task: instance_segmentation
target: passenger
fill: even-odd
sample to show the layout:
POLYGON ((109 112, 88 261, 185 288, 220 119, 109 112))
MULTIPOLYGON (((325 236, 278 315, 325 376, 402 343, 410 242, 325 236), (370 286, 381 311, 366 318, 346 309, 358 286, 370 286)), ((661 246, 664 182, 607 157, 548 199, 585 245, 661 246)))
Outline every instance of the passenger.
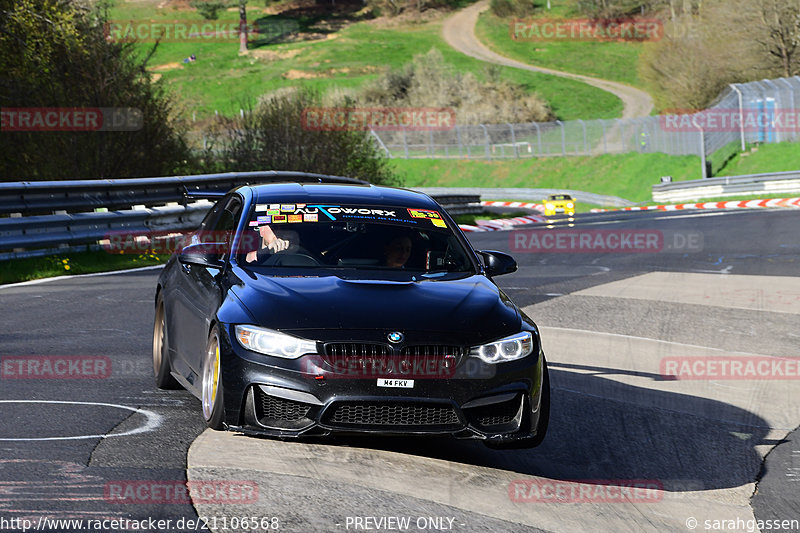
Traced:
POLYGON ((384 246, 383 255, 383 264, 388 267, 395 268, 403 268, 408 260, 410 256, 412 248, 412 239, 407 235, 397 235, 384 246))

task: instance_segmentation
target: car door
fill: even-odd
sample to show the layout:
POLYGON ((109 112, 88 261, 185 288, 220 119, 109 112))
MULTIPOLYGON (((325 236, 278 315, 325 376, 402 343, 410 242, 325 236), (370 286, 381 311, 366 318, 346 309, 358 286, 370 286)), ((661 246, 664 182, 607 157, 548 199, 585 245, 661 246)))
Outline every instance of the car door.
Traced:
MULTIPOLYGON (((220 283, 220 278, 223 268, 180 264, 174 297, 175 305, 174 321, 177 331, 178 340, 176 344, 178 359, 174 369, 184 376, 191 385, 199 386, 197 379, 201 372, 201 364, 205 351, 211 323, 224 297, 220 283)), ((242 211, 242 201, 238 196, 234 195, 223 201, 223 207, 215 221, 199 231, 193 241, 224 243, 219 247, 223 261, 227 261, 230 255, 231 244, 237 223, 242 211)))

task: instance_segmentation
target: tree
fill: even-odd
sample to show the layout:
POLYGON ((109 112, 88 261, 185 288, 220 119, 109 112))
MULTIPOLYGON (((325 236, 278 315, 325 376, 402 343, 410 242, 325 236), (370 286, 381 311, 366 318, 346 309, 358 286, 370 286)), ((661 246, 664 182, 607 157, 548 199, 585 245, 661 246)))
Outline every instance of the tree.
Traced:
POLYGON ((0 0, 0 108, 132 108, 141 119, 141 127, 133 131, 7 131, 0 131, 0 179, 8 181, 47 179, 84 179, 168 175, 185 170, 192 160, 174 113, 173 103, 161 85, 153 84, 145 68, 147 60, 139 58, 132 45, 110 42, 104 33, 105 15, 97 9, 73 0, 0 0))
POLYGON ((239 13, 240 19, 239 26, 240 30, 239 35, 240 39, 240 43, 239 54, 246 54, 248 50, 247 45, 248 36, 247 21, 246 4, 246 0, 239 0, 239 13))
POLYGON ((243 115, 220 124, 220 132, 214 140, 220 146, 217 169, 222 171, 281 170, 300 171, 361 178, 375 184, 397 184, 397 178, 388 166, 388 160, 379 153, 371 135, 368 131, 309 128, 305 122, 305 111, 320 107, 320 97, 310 90, 301 90, 278 93, 264 99, 257 106, 248 108, 243 115))
POLYGON ((789 77, 800 73, 800 56, 798 46, 800 46, 800 3, 796 0, 750 0, 743 2, 739 0, 741 7, 753 13, 750 17, 755 23, 752 30, 755 41, 765 54, 778 64, 782 76, 789 77))

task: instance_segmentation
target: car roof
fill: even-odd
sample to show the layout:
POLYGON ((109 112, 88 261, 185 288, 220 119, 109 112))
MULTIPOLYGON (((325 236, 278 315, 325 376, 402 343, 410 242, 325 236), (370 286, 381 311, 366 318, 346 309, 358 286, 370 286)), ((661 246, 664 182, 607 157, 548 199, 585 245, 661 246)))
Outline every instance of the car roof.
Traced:
POLYGON ((434 200, 424 193, 407 189, 378 186, 367 184, 271 183, 267 184, 242 186, 242 188, 249 188, 255 203, 326 203, 419 208, 437 210, 442 209, 434 200))

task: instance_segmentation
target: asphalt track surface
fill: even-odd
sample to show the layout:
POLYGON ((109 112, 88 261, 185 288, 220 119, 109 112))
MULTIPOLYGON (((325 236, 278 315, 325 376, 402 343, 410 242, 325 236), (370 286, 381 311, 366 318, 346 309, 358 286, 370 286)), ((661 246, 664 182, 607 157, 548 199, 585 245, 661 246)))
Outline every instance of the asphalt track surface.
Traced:
MULTIPOLYGON (((97 529, 88 520, 172 520, 168 527, 138 523, 138 531, 198 531, 197 514, 207 516, 214 531, 665 531, 753 531, 754 520, 800 520, 800 379, 783 379, 775 373, 755 379, 670 379, 663 371, 663 361, 685 358, 797 358, 799 354, 800 276, 800 210, 740 210, 693 213, 640 212, 587 215, 511 232, 490 232, 468 236, 476 248, 512 251, 520 265, 518 272, 496 280, 540 326, 551 370, 553 409, 549 435, 539 449, 495 452, 478 443, 445 439, 341 439, 296 443, 203 430, 199 402, 184 391, 158 391, 152 383, 150 351, 156 269, 0 288, 3 316, 0 386, 0 531, 112 531, 125 529, 109 521, 97 529), (660 235, 657 247, 626 252, 535 248, 552 235, 580 232, 614 245, 608 235, 660 235), (60 360, 64 355, 91 363, 72 379, 45 379, 19 375, 19 364, 60 360), (645 482, 651 490, 635 501, 619 501, 612 487, 645 482), (191 502, 179 491, 186 480, 208 490, 208 500, 191 502), (569 490, 593 488, 586 503, 569 490), (84 520, 80 528, 51 521, 59 519, 84 520), (259 528, 244 524, 243 517, 259 518, 259 528), (547 490, 563 490, 556 499, 547 490)), ((762 527, 762 531, 799 531, 795 528, 762 527)))

